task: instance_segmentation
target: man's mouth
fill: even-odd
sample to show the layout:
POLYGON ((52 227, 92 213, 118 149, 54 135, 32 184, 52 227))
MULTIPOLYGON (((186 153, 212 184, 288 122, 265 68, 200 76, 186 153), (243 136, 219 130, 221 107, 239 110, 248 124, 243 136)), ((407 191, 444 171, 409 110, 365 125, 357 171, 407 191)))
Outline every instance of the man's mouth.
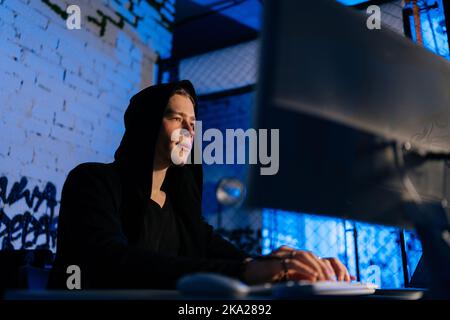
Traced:
POLYGON ((180 147, 185 151, 190 151, 192 147, 192 144, 187 142, 182 141, 184 142, 179 142, 176 144, 179 148, 180 147))

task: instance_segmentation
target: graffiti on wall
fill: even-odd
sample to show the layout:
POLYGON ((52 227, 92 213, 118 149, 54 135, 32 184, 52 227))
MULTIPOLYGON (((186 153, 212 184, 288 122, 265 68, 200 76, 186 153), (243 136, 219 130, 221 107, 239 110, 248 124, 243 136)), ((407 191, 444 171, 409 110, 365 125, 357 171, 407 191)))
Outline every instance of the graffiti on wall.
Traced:
MULTIPOLYGON (((96 10, 97 16, 87 16, 87 21, 96 25, 99 27, 99 33, 100 37, 104 36, 107 28, 111 24, 120 29, 124 28, 125 24, 129 24, 132 28, 137 28, 143 17, 139 16, 135 11, 136 5, 139 5, 143 0, 132 0, 128 1, 118 0, 113 1, 126 9, 132 19, 126 17, 118 11, 114 11, 116 16, 112 17, 100 10, 96 10)), ((169 0, 162 0, 158 1, 154 0, 146 0, 144 1, 157 11, 159 17, 157 22, 168 31, 172 32, 173 27, 173 23, 163 12, 169 0)), ((67 21, 68 15, 64 7, 62 8, 50 0, 40 0, 45 4, 53 11, 67 21)))
POLYGON ((52 183, 48 181, 42 191, 36 185, 32 190, 27 187, 28 183, 27 178, 23 177, 18 181, 14 182, 8 193, 8 178, 5 176, 0 176, 0 250, 25 249, 33 248, 38 249, 49 249, 54 250, 56 246, 57 219, 55 216, 55 208, 59 202, 56 199, 56 186, 52 183), (13 212, 14 208, 20 206, 26 209, 21 212, 13 212))

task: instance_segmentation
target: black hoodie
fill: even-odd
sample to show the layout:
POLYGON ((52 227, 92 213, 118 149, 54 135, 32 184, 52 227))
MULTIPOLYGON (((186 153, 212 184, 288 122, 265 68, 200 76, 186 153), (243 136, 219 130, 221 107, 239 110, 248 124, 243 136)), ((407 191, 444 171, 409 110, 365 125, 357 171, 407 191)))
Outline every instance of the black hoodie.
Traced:
MULTIPOLYGON (((125 133, 112 163, 86 163, 79 165, 70 172, 63 187, 59 216, 56 258, 49 282, 49 288, 66 288, 67 268, 70 264, 80 266, 82 288, 174 288, 177 280, 185 274, 204 271, 216 272, 235 277, 241 277, 243 261, 248 256, 214 232, 211 226, 203 220, 201 212, 202 186, 202 168, 200 164, 188 164, 181 167, 169 167, 162 188, 166 193, 177 222, 173 237, 177 242, 176 250, 169 252, 155 250, 155 243, 162 236, 153 234, 155 229, 147 226, 156 223, 148 209, 151 204, 150 195, 155 147, 165 108, 172 93, 178 88, 185 88, 197 102, 195 91, 190 81, 184 80, 174 83, 151 86, 133 96, 125 113, 125 133)), ((164 239, 171 239, 171 235, 164 234, 164 239)), ((195 114, 197 114, 197 103, 195 103, 195 114)))

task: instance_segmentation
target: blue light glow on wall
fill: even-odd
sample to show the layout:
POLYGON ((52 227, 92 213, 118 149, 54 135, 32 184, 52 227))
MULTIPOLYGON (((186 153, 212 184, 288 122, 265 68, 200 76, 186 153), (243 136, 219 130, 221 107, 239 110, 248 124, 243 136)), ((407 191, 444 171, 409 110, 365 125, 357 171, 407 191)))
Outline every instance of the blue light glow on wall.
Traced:
POLYGON ((336 0, 339 2, 345 5, 350 6, 360 4, 368 1, 366 0, 336 0))

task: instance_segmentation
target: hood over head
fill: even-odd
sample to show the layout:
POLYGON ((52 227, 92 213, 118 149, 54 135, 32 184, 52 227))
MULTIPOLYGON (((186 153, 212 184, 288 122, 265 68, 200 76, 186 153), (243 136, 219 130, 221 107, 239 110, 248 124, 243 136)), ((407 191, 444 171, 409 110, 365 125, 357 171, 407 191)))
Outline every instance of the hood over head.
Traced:
MULTIPOLYGON (((192 83, 188 79, 171 83, 154 85, 144 89, 132 97, 124 116, 125 128, 125 133, 114 157, 126 190, 123 190, 128 207, 128 211, 138 214, 147 207, 150 200, 154 156, 158 137, 165 109, 170 98, 177 89, 182 88, 190 94, 194 101, 194 112, 197 117, 197 97, 192 83)), ((193 213, 201 215, 202 171, 201 164, 186 164, 180 167, 171 166, 167 171, 165 180, 162 187, 168 196, 176 212, 192 215, 193 213)), ((195 150, 194 144, 191 153, 195 150)))

